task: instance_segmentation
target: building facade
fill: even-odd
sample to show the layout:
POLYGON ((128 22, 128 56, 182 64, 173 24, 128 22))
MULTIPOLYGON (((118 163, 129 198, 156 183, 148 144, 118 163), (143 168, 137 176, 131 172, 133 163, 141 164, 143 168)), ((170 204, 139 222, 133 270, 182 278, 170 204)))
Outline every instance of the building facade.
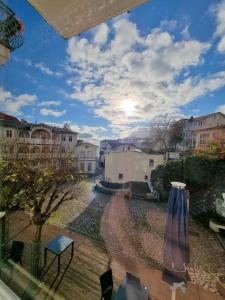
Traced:
POLYGON ((131 181, 136 181, 140 182, 149 181, 151 177, 151 172, 158 166, 164 164, 164 155, 150 154, 145 153, 138 150, 133 151, 121 152, 112 152, 106 155, 105 160, 105 180, 114 183, 125 183, 131 181))
POLYGON ((103 168, 105 165, 105 156, 110 153, 113 152, 130 151, 136 149, 135 145, 133 143, 127 142, 123 139, 119 139, 115 140, 104 140, 100 142, 99 162, 99 163, 103 168))
POLYGON ((77 148, 78 160, 78 167, 81 172, 87 174, 93 175, 96 173, 97 163, 97 146, 88 142, 83 142, 85 141, 78 140, 77 148))
POLYGON ((25 158, 44 163, 51 162, 51 164, 57 166, 61 164, 64 164, 69 161, 72 166, 76 166, 77 154, 77 133, 72 131, 66 125, 62 128, 50 126, 45 124, 32 124, 25 121, 21 121, 12 116, 6 114, 0 113, 0 155, 13 159, 20 159, 25 158))
POLYGON ((194 131, 192 137, 192 146, 193 148, 204 149, 208 147, 209 147, 209 143, 215 141, 220 141, 225 142, 225 124, 224 126, 220 126, 209 128, 203 129, 199 129, 194 131))
POLYGON ((224 125, 225 125, 225 116, 222 112, 218 112, 216 113, 215 113, 203 116, 197 117, 196 118, 192 117, 189 119, 181 119, 184 123, 183 136, 184 137, 182 145, 182 149, 185 150, 189 150, 196 147, 198 143, 195 142, 196 138, 195 139, 196 133, 197 131, 214 129, 218 127, 219 128, 224 125))

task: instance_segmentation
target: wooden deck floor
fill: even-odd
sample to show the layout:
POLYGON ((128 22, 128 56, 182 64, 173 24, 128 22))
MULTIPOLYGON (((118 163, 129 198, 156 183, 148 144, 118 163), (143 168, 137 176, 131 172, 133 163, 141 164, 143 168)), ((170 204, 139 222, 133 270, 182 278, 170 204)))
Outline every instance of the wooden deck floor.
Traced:
MULTIPOLYGON (((113 275, 115 291, 128 270, 137 275, 141 280, 143 284, 147 286, 152 300, 164 300, 171 299, 171 291, 169 286, 161 281, 161 272, 151 268, 141 261, 137 260, 133 257, 126 256, 110 251, 110 258, 105 248, 85 237, 58 227, 51 225, 45 225, 43 232, 43 245, 59 234, 63 234, 75 240, 75 249, 73 258, 70 262, 70 251, 66 252, 62 255, 61 266, 61 272, 57 276, 57 263, 56 259, 46 271, 43 278, 45 290, 36 292, 35 299, 46 299, 91 300, 100 299, 100 294, 99 277, 107 268, 110 264, 113 271, 113 275), (51 295, 48 294, 49 286, 51 289, 51 295)), ((26 244, 23 256, 23 266, 28 272, 31 258, 30 245, 34 232, 33 226, 29 225, 29 217, 25 214, 21 212, 16 212, 10 216, 10 236, 12 240, 22 240, 26 244)), ((185 294, 180 291, 177 292, 177 300, 223 300, 221 296, 214 294, 190 283, 185 294)), ((15 280, 8 281, 6 276, 3 278, 22 298, 29 287, 27 279, 16 270, 14 276, 15 280)), ((48 264, 54 259, 54 256, 48 254, 48 264)))

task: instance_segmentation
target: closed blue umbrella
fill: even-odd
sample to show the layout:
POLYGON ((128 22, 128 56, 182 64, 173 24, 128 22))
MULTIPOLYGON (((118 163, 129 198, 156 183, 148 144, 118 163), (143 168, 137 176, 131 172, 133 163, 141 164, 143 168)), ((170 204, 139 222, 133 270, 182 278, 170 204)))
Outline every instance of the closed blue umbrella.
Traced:
POLYGON ((188 202, 185 191, 185 184, 176 182, 171 182, 172 186, 170 191, 167 208, 166 222, 164 247, 163 266, 163 270, 162 279, 171 285, 178 287, 180 287, 188 281, 189 279, 187 271, 187 266, 190 260, 190 256, 188 234, 188 217, 189 213, 188 202))

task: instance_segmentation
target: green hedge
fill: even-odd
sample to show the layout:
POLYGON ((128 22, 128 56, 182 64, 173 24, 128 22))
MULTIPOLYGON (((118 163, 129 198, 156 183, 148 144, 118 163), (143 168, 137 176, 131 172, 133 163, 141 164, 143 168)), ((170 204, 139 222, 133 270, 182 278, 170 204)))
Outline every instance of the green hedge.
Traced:
POLYGON ((170 182, 173 181, 186 182, 187 186, 191 193, 195 192, 202 189, 213 189, 218 182, 225 181, 225 160, 212 160, 198 157, 190 156, 178 161, 169 161, 166 165, 157 167, 152 173, 151 178, 152 183, 155 188, 161 193, 163 199, 166 200, 167 195, 170 188, 170 182))

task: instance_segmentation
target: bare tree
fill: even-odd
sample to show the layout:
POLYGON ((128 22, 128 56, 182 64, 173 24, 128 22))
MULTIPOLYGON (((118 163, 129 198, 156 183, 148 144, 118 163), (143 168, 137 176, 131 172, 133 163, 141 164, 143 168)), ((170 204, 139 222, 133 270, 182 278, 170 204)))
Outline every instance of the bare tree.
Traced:
POLYGON ((176 121, 174 117, 168 114, 165 114, 155 118, 150 127, 151 135, 153 141, 158 147, 161 151, 165 151, 166 152, 170 150, 171 148, 175 150, 176 150, 177 146, 183 139, 183 122, 181 121, 176 121))
POLYGON ((152 138, 155 144, 156 143, 158 145, 159 149, 160 149, 166 152, 169 148, 169 133, 170 127, 172 123, 174 120, 170 115, 166 114, 155 118, 150 127, 152 138))
POLYGON ((169 143, 171 147, 175 150, 177 149, 177 145, 181 143, 183 140, 183 138, 184 122, 181 120, 177 121, 175 121, 170 125, 169 132, 169 143))

